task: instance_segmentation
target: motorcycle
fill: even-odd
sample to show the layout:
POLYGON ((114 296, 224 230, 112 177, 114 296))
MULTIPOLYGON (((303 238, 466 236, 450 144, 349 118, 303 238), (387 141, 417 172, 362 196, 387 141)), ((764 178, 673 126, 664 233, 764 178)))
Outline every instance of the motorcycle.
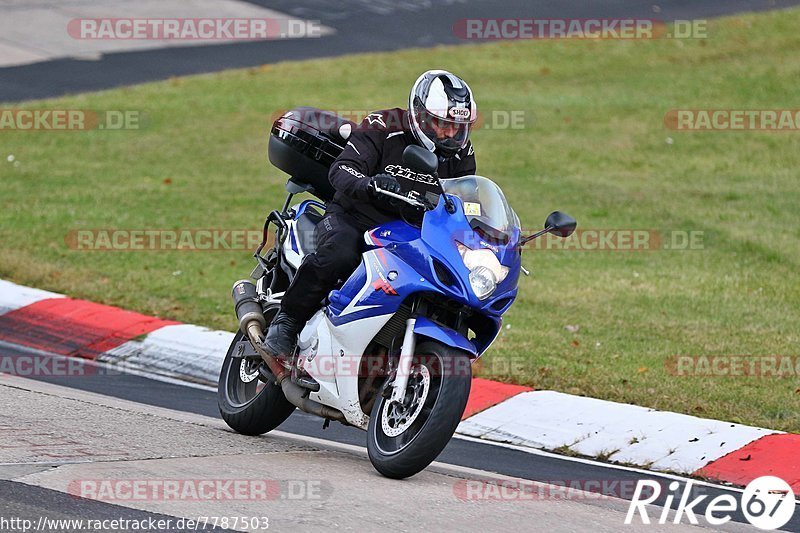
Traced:
POLYGON ((405 168, 432 177, 441 186, 439 195, 401 194, 379 191, 418 215, 383 224, 365 233, 362 261, 350 277, 334 289, 299 334, 297 347, 287 366, 273 359, 263 347, 265 331, 279 309, 282 296, 304 256, 314 251, 314 228, 322 219, 333 190, 327 180, 327 169, 342 149, 354 125, 332 114, 306 107, 287 112, 274 123, 269 141, 270 161, 290 175, 283 209, 271 212, 264 223, 263 241, 254 254, 257 263, 251 278, 234 283, 232 292, 239 328, 225 357, 219 379, 218 400, 221 416, 231 428, 242 434, 259 435, 276 428, 297 409, 323 417, 325 428, 332 420, 366 430, 369 459, 376 470, 387 477, 400 479, 416 474, 433 462, 451 439, 467 405, 472 379, 471 365, 485 353, 501 330, 502 318, 516 298, 521 267, 521 249, 525 243, 546 233, 568 237, 576 227, 575 220, 559 211, 549 214, 542 231, 523 238, 518 218, 498 185, 486 177, 472 176, 439 180, 436 176, 437 156, 419 146, 408 146, 402 156, 405 168), (307 200, 289 207, 294 195, 309 191, 321 200, 307 200), (275 245, 266 250, 271 226, 275 225, 275 245))

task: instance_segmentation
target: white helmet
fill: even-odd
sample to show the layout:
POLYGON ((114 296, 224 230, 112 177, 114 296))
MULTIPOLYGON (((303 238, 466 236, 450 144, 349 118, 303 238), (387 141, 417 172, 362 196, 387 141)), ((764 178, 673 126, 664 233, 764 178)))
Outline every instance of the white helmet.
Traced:
POLYGON ((408 113, 411 130, 418 143, 432 152, 443 157, 451 157, 468 144, 470 127, 477 118, 477 108, 471 89, 462 79, 444 70, 429 70, 422 74, 415 82, 410 92, 408 113))

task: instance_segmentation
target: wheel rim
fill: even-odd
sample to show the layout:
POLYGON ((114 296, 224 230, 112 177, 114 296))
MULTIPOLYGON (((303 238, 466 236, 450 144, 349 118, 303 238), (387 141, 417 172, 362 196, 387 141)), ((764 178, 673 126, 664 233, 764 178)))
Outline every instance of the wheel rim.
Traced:
POLYGON ((390 437, 396 437, 408 429, 418 417, 421 412, 430 389, 430 372, 425 365, 415 365, 411 370, 404 400, 402 403, 391 401, 385 402, 381 411, 381 423, 384 434, 390 437))
MULTIPOLYGON (((381 397, 380 414, 380 420, 375 429, 375 443, 379 451, 385 455, 393 455, 399 453, 408 447, 415 439, 425 426, 438 399, 441 386, 441 361, 438 355, 432 355, 425 356, 422 362, 415 361, 412 366, 402 408, 398 407, 395 402, 381 397)), ((386 387, 392 387, 390 382, 386 387)))
POLYGON ((267 384, 258 379, 260 362, 245 359, 240 362, 233 361, 229 366, 226 381, 226 397, 230 406, 236 408, 244 407, 252 402, 259 396, 267 384))

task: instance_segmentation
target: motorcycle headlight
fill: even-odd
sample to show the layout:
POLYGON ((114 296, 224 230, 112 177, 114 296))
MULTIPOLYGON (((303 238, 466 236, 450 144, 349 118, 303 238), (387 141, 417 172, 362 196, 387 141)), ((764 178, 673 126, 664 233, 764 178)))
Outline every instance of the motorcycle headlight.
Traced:
POLYGON ((479 299, 485 299, 494 292, 496 285, 502 281, 507 275, 509 271, 508 267, 501 265, 493 251, 487 248, 482 248, 474 250, 457 241, 456 242, 459 252, 465 265, 470 271, 469 278, 473 291, 479 299))
POLYGON ((488 268, 484 266, 478 266, 470 270, 469 279, 472 289, 476 296, 481 300, 485 299, 493 293, 496 288, 496 279, 494 273, 488 268))

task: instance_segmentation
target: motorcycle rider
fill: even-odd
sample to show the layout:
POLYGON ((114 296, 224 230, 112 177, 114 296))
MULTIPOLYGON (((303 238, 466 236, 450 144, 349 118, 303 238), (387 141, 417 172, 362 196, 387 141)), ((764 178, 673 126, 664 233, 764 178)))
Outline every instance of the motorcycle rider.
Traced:
POLYGON ((417 173, 403 166, 402 153, 409 144, 417 144, 436 154, 439 161, 438 172, 439 178, 451 178, 474 174, 476 170, 475 157, 469 138, 470 129, 477 117, 477 107, 469 86, 460 78, 444 70, 429 70, 418 77, 410 92, 407 110, 397 108, 371 112, 351 134, 344 150, 332 165, 328 177, 336 192, 334 198, 326 207, 326 216, 316 226, 316 251, 306 256, 282 299, 280 310, 271 323, 264 342, 267 352, 286 364, 293 353, 299 331, 320 307, 324 298, 340 279, 346 279, 357 267, 361 259, 364 232, 400 216, 397 201, 379 193, 383 190, 395 193, 406 193, 412 190, 425 194, 442 192, 434 176, 417 173))

